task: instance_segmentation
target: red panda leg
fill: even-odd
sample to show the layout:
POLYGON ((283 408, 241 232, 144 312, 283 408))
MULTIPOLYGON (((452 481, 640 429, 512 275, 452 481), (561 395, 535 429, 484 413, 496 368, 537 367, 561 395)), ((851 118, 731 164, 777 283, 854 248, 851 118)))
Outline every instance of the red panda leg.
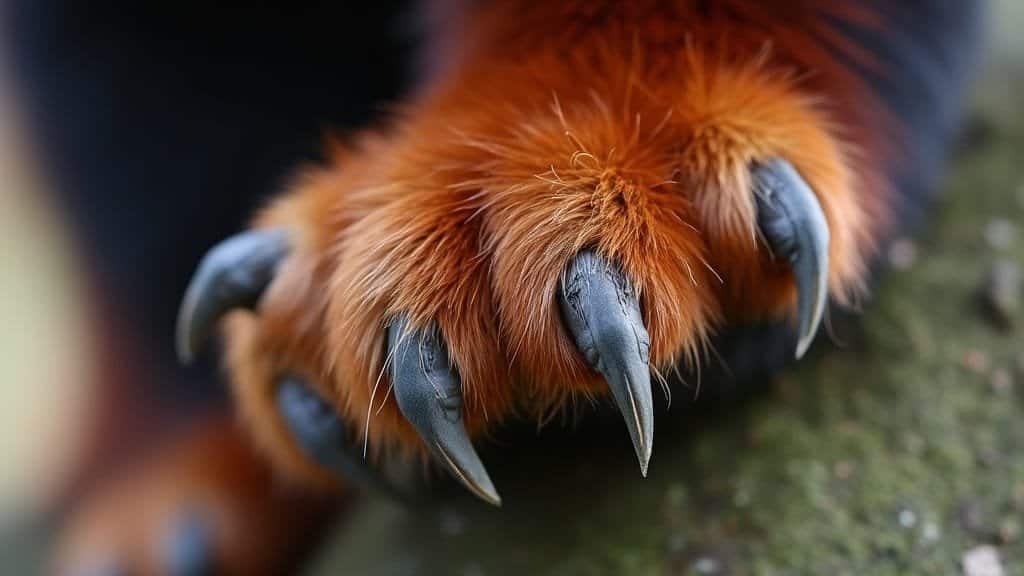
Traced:
POLYGON ((317 495, 283 486, 250 446, 242 431, 228 419, 208 421, 171 445, 156 448, 147 461, 104 485, 73 512, 61 532, 52 569, 53 574, 142 574, 181 576, 208 574, 281 574, 296 564, 317 540, 316 531, 338 506, 336 496, 317 495))

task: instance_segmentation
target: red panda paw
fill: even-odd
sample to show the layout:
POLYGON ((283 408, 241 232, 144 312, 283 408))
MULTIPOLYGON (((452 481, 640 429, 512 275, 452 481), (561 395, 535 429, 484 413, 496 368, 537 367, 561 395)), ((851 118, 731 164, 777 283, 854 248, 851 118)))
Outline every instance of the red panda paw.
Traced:
POLYGON ((828 296, 844 299, 857 288, 868 249, 866 203, 853 193, 858 185, 850 155, 824 115, 788 81, 750 72, 682 76, 656 92, 634 90, 625 65, 605 64, 594 88, 586 90, 575 69, 536 80, 529 62, 473 79, 472 90, 441 91, 413 106, 389 133, 367 137, 307 178, 263 215, 255 229, 215 247, 200 267, 183 304, 179 345, 188 358, 220 315, 235 307, 257 308, 258 314, 234 316, 228 324, 229 369, 241 412, 262 447, 295 477, 330 483, 330 469, 363 469, 366 455, 430 455, 473 493, 496 505, 501 500, 471 442, 513 414, 541 420, 579 397, 611 396, 623 416, 644 474, 651 456, 654 430, 652 380, 678 367, 697 368, 712 332, 742 321, 796 315, 799 334, 795 355, 803 354, 817 330, 828 296), (299 380, 315 401, 289 402, 280 391, 281 383, 299 380), (329 423, 328 428, 304 424, 303 412, 329 423), (540 88, 517 77, 551 83, 540 88))

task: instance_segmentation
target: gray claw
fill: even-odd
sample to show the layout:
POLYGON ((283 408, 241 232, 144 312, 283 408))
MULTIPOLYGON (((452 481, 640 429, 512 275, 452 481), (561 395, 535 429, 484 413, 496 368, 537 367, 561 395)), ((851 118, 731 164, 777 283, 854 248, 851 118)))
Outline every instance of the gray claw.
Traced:
POLYGON ((830 233, 825 216, 815 194, 789 162, 776 159, 751 169, 755 184, 758 211, 758 224, 774 255, 785 257, 791 264, 798 295, 798 342, 794 357, 801 358, 811 344, 820 324, 827 299, 828 261, 830 233))
POLYGON ((391 375, 396 400, 403 415, 415 428, 436 456, 463 485, 481 499, 496 506, 500 506, 501 499, 471 442, 462 420, 461 380, 450 361, 445 343, 436 329, 409 330, 407 317, 399 316, 388 327, 388 346, 391 357, 391 375))
POLYGON ((292 436, 307 456, 331 471, 368 489, 382 489, 388 496, 403 502, 406 496, 385 480, 376 476, 365 464, 361 449, 353 446, 348 437, 347 427, 333 407, 324 400, 303 380, 293 375, 281 377, 277 387, 276 396, 278 409, 292 436))
POLYGON ((223 241, 211 249, 203 258, 189 285, 179 312, 176 333, 176 343, 179 359, 184 363, 190 363, 213 327, 222 315, 234 308, 251 308, 256 305, 264 290, 273 279, 278 265, 287 255, 289 248, 287 234, 282 230, 255 230, 236 235, 223 241))
POLYGON ((200 515, 193 513, 182 517, 175 525, 165 545, 164 556, 164 566, 166 573, 172 576, 211 576, 216 573, 215 558, 212 541, 213 537, 209 526, 200 515))
POLYGON ((649 363, 649 336, 643 323, 638 298, 631 284, 619 268, 606 261, 592 251, 586 250, 577 255, 569 264, 563 277, 559 301, 564 321, 577 346, 592 368, 604 376, 625 419, 640 465, 642 474, 646 476, 653 445, 653 405, 649 363))

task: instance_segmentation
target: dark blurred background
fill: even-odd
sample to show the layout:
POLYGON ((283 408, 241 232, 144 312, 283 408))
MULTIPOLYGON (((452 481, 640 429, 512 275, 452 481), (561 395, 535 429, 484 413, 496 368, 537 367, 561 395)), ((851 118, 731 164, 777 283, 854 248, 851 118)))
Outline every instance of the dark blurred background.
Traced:
POLYGON ((328 130, 347 130, 369 121, 408 85, 411 49, 417 41, 410 3, 394 0, 366 3, 311 3, 298 7, 277 3, 258 3, 241 8, 215 5, 171 6, 114 1, 93 2, 44 0, 7 2, 3 21, 10 78, 38 159, 82 254, 96 270, 102 293, 144 341, 139 348, 153 352, 160 371, 175 374, 170 344, 177 301, 198 257, 228 232, 240 229, 259 202, 275 193, 300 162, 315 160, 328 130))
POLYGON ((186 420, 193 405, 224 401, 213 360, 187 370, 174 359, 173 333, 177 306, 194 266, 211 245, 243 227, 252 213, 303 163, 316 161, 326 135, 346 131, 370 122, 413 83, 412 52, 420 38, 412 1, 216 4, 168 4, 115 1, 9 0, 0 4, 0 214, 4 250, 0 294, 2 317, 15 330, 0 339, 3 389, 3 452, 9 465, 0 466, 0 532, 51 507, 58 496, 73 499, 120 456, 101 453, 97 468, 68 483, 93 429, 81 424, 90 420, 119 421, 109 426, 119 452, 145 452, 155 421, 186 420), (108 412, 109 396, 142 398, 108 412))

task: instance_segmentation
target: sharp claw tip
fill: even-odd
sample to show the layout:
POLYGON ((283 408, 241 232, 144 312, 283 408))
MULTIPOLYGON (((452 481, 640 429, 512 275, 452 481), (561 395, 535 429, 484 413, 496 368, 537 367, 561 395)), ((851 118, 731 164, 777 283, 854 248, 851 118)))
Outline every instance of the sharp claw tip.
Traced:
POLYGON ((643 446, 639 446, 637 452, 638 461, 640 466, 641 473, 643 477, 647 478, 648 468, 652 453, 650 442, 646 442, 643 446))
MULTIPOLYGON (((647 471, 653 448, 653 425, 651 419, 653 415, 650 408, 650 398, 642 396, 643 414, 651 414, 642 420, 637 406, 637 391, 633 390, 630 384, 631 380, 627 377, 625 389, 629 404, 629 411, 621 409, 626 417, 627 425, 630 429, 630 434, 641 471, 642 476, 646 477, 647 471), (630 413, 632 417, 632 425, 629 424, 630 420, 630 413)), ((648 381, 645 388, 649 391, 650 385, 648 381)))
POLYGON ((502 499, 494 487, 488 482, 488 486, 482 486, 474 482, 471 485, 467 484, 467 487, 479 498, 486 503, 499 508, 502 506, 502 499))
POLYGON ((489 504, 499 508, 502 507, 502 500, 500 496, 495 492, 492 493, 484 500, 489 504))
MULTIPOLYGON (((456 462, 445 448, 439 443, 435 442, 435 447, 442 460, 458 481, 477 497, 490 504, 500 508, 502 500, 481 462, 471 468, 476 468, 476 474, 471 474, 466 467, 456 462)), ((476 459, 475 452, 472 457, 476 459)))
POLYGON ((796 347, 794 356, 797 361, 803 358, 810 347, 814 339, 814 333, 804 335, 799 340, 796 347))
POLYGON ((814 192, 790 163, 780 159, 776 159, 757 168, 755 176, 763 179, 772 194, 765 198, 758 196, 759 224, 770 246, 781 249, 790 261, 797 290, 798 340, 794 356, 799 361, 810 347, 820 324, 828 296, 828 281, 830 228, 820 203, 814 192))
POLYGON ((805 344, 800 344, 796 349, 794 355, 794 359, 798 361, 802 359, 806 352, 808 347, 809 346, 805 344))

